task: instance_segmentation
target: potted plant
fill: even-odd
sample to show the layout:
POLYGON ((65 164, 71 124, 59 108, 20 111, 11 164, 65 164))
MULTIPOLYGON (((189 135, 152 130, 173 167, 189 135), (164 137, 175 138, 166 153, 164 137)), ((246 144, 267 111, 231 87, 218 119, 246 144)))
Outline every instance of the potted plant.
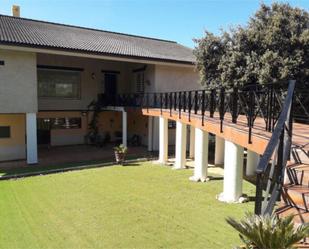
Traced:
POLYGON ((305 225, 301 225, 295 229, 293 222, 293 216, 288 217, 279 219, 274 213, 272 216, 261 216, 257 215, 247 214, 245 218, 239 222, 232 218, 226 218, 227 222, 235 229, 239 232, 239 236, 246 246, 243 246, 238 248, 255 249, 290 249, 294 248, 295 244, 304 239, 309 235, 309 224, 305 225))
POLYGON ((124 163, 126 152, 127 154, 127 147, 122 144, 121 144, 118 146, 114 147, 115 158, 117 163, 122 164, 124 163))

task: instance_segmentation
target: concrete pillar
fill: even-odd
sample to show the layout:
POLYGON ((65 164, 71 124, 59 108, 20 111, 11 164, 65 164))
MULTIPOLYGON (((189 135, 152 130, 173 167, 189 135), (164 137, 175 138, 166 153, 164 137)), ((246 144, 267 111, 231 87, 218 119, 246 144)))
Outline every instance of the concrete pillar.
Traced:
POLYGON ((189 158, 192 158, 190 159, 194 158, 195 150, 195 127, 191 125, 190 128, 190 137, 189 158))
POLYGON ((194 176, 190 177, 189 179, 193 181, 200 181, 205 182, 207 178, 208 158, 208 147, 209 141, 208 143, 209 136, 208 132, 201 130, 203 129, 195 128, 195 149, 194 176))
POLYGON ((34 164, 38 163, 37 141, 37 122, 36 113, 27 113, 26 116, 26 134, 27 154, 27 163, 30 164, 34 164))
POLYGON ((122 111, 122 144, 125 146, 127 146, 127 113, 126 111, 122 111))
POLYGON ((159 120, 159 162, 164 164, 165 163, 167 162, 168 158, 168 119, 164 118, 165 117, 160 117, 159 120))
POLYGON ((177 121, 176 124, 176 147, 175 154, 176 152, 175 159, 175 164, 173 168, 176 169, 180 169, 185 168, 186 160, 186 144, 187 136, 186 131, 187 133, 186 124, 183 123, 179 121, 177 121))
POLYGON ((148 151, 153 151, 153 118, 154 117, 150 116, 148 118, 148 151))
POLYGON ((215 136, 215 165, 223 165, 224 163, 224 149, 225 151, 224 144, 224 139, 218 136, 215 136))
POLYGON ((225 154, 224 163, 225 161, 224 170, 224 186, 223 193, 221 193, 218 199, 225 202, 238 202, 242 194, 243 167, 243 160, 244 148, 232 142, 225 140, 225 154))
POLYGON ((260 157, 259 154, 256 153, 252 151, 248 150, 247 149, 247 154, 246 171, 246 175, 249 176, 254 176, 255 174, 256 169, 259 162, 260 157))

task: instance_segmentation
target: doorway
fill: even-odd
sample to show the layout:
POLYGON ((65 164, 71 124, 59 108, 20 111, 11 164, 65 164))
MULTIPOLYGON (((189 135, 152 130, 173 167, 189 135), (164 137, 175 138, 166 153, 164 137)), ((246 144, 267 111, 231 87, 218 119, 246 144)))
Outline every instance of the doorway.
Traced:
POLYGON ((104 73, 104 93, 108 104, 114 105, 116 103, 117 87, 117 74, 113 73, 104 73))
POLYGON ((52 121, 48 118, 38 118, 37 121, 37 141, 38 145, 50 145, 51 139, 51 134, 50 129, 51 131, 51 126, 50 121, 52 121))

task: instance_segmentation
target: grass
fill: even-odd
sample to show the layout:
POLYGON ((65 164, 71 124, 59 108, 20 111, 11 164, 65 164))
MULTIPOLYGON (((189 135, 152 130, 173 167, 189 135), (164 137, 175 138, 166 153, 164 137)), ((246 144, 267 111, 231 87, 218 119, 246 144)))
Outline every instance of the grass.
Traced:
MULTIPOLYGON (((0 248, 27 248, 31 249, 42 248, 167 248, 195 248, 214 249, 231 248, 239 243, 238 234, 225 221, 225 217, 230 216, 237 218, 242 217, 246 211, 253 211, 253 203, 239 204, 225 204, 216 200, 215 196, 222 191, 222 180, 214 180, 207 183, 196 183, 188 181, 188 177, 192 174, 192 170, 172 170, 168 167, 144 163, 124 167, 116 166, 69 172, 0 182, 0 248)), ((254 186, 244 181, 244 192, 250 195, 254 195, 254 186)))
MULTIPOLYGON (((113 155, 111 158, 107 158, 100 160, 87 160, 80 162, 62 163, 46 165, 27 165, 23 167, 11 167, 13 168, 7 167, 1 167, 0 170, 0 177, 7 176, 13 176, 21 174, 35 173, 47 171, 52 170, 59 170, 59 171, 67 169, 76 167, 76 168, 80 167, 84 167, 103 164, 110 163, 115 163, 115 159, 113 155)), ((139 155, 127 155, 126 159, 129 160, 137 160, 141 158, 141 156, 139 155)), ((153 155, 148 155, 143 158, 151 159, 153 155)))
MULTIPOLYGON (((26 165, 23 167, 0 167, 0 177, 7 176, 9 177, 18 175, 23 174, 32 174, 55 170, 56 171, 64 171, 67 169, 77 168, 82 167, 90 167, 103 164, 115 163, 115 158, 113 157, 109 157, 111 158, 107 158, 100 160, 85 160, 81 162, 62 163, 46 165, 26 165)), ((126 159, 129 160, 137 160, 141 158, 141 157, 140 155, 127 155, 126 159)), ((144 157, 142 157, 142 158, 147 159, 151 159, 153 155, 148 155, 144 157)))

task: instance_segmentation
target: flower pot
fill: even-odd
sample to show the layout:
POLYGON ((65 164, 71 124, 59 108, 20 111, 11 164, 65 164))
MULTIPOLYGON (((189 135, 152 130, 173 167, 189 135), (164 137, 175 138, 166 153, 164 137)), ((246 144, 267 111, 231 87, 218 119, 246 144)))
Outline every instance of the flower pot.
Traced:
POLYGON ((117 163, 119 164, 123 164, 125 159, 125 153, 120 152, 116 151, 115 152, 115 158, 117 163))

